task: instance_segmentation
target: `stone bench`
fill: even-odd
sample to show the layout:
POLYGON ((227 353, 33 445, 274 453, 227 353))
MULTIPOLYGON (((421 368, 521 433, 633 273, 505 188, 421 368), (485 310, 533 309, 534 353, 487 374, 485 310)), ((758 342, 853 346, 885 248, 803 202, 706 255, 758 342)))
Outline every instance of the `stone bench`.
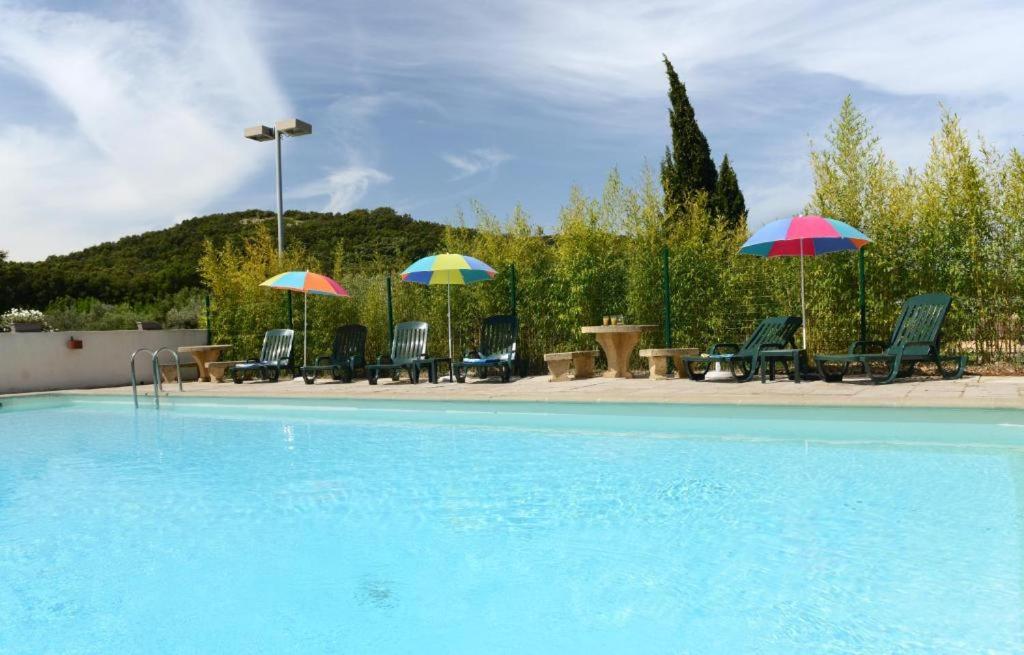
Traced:
POLYGON ((231 366, 242 363, 242 361, 215 361, 207 363, 207 370, 212 381, 219 383, 224 383, 227 371, 231 366))
POLYGON ((554 353, 548 353, 544 355, 544 360, 547 364, 552 382, 569 380, 568 373, 570 366, 574 369, 574 379, 581 379, 593 377, 595 359, 598 353, 597 349, 587 351, 573 351, 554 353))
POLYGON ((684 377, 682 373, 683 369, 682 358, 686 356, 695 356, 699 354, 699 350, 695 348, 652 348, 639 351, 640 358, 647 358, 649 361, 650 379, 659 380, 668 379, 668 363, 670 359, 674 362, 677 377, 684 377))
MULTIPOLYGON (((163 383, 168 383, 177 382, 177 374, 176 365, 172 363, 170 364, 160 364, 161 379, 163 383)), ((182 375, 182 381, 188 381, 198 379, 198 366, 194 363, 181 363, 180 367, 182 375)))

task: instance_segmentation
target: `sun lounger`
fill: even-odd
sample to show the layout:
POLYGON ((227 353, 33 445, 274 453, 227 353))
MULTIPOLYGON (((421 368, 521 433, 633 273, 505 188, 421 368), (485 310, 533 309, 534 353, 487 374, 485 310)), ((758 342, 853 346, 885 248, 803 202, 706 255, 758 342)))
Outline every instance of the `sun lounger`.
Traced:
POLYGON ((851 344, 846 354, 818 355, 815 360, 819 373, 828 382, 842 381, 851 364, 859 364, 876 384, 892 383, 896 378, 912 375, 918 363, 934 363, 944 379, 958 379, 965 373, 966 355, 940 355, 940 331, 952 302, 951 296, 939 292, 912 297, 905 302, 900 316, 888 341, 856 341, 851 344), (947 371, 943 364, 953 364, 953 369, 947 371), (869 353, 868 348, 875 348, 879 352, 869 353))
POLYGON ((518 322, 516 316, 506 315, 498 315, 486 318, 482 324, 479 345, 467 351, 460 362, 454 363, 454 373, 458 383, 465 383, 468 368, 481 369, 481 377, 486 377, 490 369, 496 370, 503 382, 509 382, 516 359, 516 344, 518 332, 518 322))
POLYGON ((765 319, 757 327, 744 344, 728 343, 715 343, 708 351, 707 355, 684 357, 683 362, 687 375, 691 380, 702 381, 713 364, 720 363, 727 366, 736 380, 742 382, 752 380, 758 368, 760 351, 795 347, 794 337, 801 325, 801 318, 791 316, 780 316, 765 319))

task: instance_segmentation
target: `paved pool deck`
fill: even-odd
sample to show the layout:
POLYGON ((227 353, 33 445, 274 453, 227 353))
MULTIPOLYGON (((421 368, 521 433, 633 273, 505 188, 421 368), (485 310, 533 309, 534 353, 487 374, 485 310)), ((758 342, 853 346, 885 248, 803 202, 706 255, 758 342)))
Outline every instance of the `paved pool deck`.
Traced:
MULTIPOLYGON (((484 401, 505 400, 545 402, 740 404, 834 406, 838 405, 991 408, 1024 408, 1024 377, 969 376, 953 381, 934 378, 914 378, 887 385, 876 385, 854 378, 842 383, 774 381, 763 384, 757 381, 739 384, 730 380, 691 381, 683 379, 651 380, 646 378, 626 379, 595 378, 551 383, 547 376, 530 376, 503 384, 496 380, 470 380, 464 384, 451 383, 445 378, 438 384, 383 381, 372 387, 363 378, 348 384, 321 379, 314 385, 306 385, 300 379, 277 382, 216 383, 188 382, 184 383, 184 395, 213 397, 383 399, 460 401, 484 401)), ((79 393, 131 394, 130 386, 75 391, 79 393)), ((176 384, 164 384, 165 393, 173 396, 179 393, 176 384)), ((151 395, 152 385, 139 387, 140 394, 151 395)))

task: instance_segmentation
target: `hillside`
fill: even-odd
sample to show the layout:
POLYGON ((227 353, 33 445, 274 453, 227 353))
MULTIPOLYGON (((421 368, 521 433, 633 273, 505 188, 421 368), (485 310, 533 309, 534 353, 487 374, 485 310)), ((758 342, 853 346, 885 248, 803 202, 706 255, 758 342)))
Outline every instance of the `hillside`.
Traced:
MULTIPOLYGON (((261 222, 265 222, 272 231, 276 230, 273 213, 258 209, 192 218, 166 229, 150 231, 37 262, 0 262, 0 313, 12 307, 42 308, 59 297, 93 297, 108 303, 131 302, 149 302, 201 284, 196 267, 205 240, 220 244, 227 240, 239 240, 261 222)), ((356 210, 343 214, 290 211, 286 213, 286 243, 301 242, 324 264, 330 261, 330 253, 339 239, 344 239, 347 264, 355 270, 365 266, 377 255, 386 255, 391 261, 408 262, 437 251, 445 226, 416 219, 383 206, 373 210, 356 210)))

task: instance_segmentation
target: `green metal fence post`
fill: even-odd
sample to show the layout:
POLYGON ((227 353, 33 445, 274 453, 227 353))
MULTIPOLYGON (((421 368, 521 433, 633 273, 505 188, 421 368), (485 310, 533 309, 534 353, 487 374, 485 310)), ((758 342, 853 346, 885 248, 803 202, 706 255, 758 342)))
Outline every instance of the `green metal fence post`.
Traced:
POLYGON ((394 327, 393 320, 393 312, 392 289, 391 278, 390 273, 386 275, 386 304, 387 314, 388 344, 388 349, 390 352, 390 345, 393 340, 393 331, 394 327))
POLYGON ((865 257, 864 252, 865 248, 861 247, 859 251, 858 261, 859 275, 859 295, 860 317, 860 341, 867 341, 866 304, 865 279, 865 257))
POLYGON ((517 284, 516 269, 514 263, 510 267, 510 296, 511 312, 513 316, 517 316, 517 284))
POLYGON ((662 271, 663 293, 663 306, 664 310, 663 327, 664 334, 663 339, 665 348, 672 348, 671 304, 669 272, 669 248, 665 246, 662 252, 662 271))
POLYGON ((206 339, 207 345, 212 345, 211 318, 211 301, 209 292, 207 292, 205 296, 205 306, 206 328, 206 339))

